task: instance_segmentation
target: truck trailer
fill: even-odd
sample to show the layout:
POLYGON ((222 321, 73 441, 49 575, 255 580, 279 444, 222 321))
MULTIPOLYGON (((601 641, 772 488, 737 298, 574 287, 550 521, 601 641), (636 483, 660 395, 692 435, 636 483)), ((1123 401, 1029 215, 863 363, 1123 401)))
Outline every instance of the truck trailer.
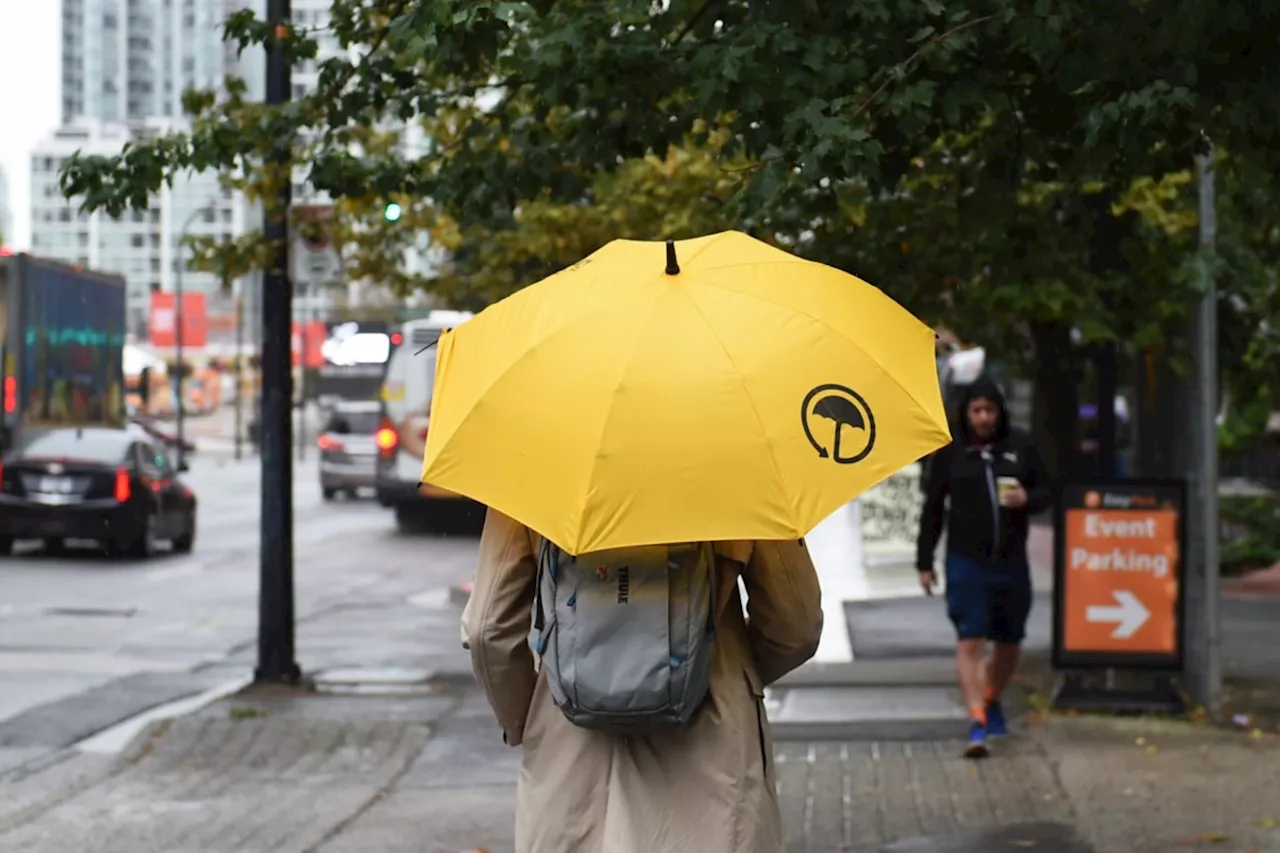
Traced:
POLYGON ((0 256, 0 455, 21 446, 43 430, 72 426, 119 427, 125 424, 125 394, 123 362, 126 322, 126 286, 125 279, 23 254, 0 256))

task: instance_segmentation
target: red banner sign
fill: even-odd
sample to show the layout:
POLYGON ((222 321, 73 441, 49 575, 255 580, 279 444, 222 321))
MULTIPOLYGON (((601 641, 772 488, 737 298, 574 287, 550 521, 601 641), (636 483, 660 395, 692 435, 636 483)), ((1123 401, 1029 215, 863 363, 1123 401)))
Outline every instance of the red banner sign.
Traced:
POLYGON ((305 352, 305 367, 312 368, 318 368, 324 364, 322 348, 327 335, 326 323, 322 321, 310 321, 304 324, 296 322, 292 323, 292 363, 297 367, 305 352))
MULTIPOLYGON (((177 311, 175 295, 171 292, 152 292, 151 297, 149 331, 152 346, 158 348, 176 348, 177 311)), ((207 344, 207 318, 206 295, 202 292, 183 293, 182 312, 183 349, 203 349, 207 344)))

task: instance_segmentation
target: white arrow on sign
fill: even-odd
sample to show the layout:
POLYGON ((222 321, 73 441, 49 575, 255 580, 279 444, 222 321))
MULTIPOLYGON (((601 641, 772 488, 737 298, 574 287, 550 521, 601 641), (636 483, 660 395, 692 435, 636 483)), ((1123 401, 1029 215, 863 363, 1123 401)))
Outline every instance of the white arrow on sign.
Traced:
POLYGON ((1115 590, 1112 595, 1117 604, 1113 606, 1091 605, 1086 609, 1086 620, 1095 623, 1114 623, 1116 627, 1111 635, 1113 639, 1129 639, 1149 620, 1150 612, 1132 592, 1127 590, 1115 590))

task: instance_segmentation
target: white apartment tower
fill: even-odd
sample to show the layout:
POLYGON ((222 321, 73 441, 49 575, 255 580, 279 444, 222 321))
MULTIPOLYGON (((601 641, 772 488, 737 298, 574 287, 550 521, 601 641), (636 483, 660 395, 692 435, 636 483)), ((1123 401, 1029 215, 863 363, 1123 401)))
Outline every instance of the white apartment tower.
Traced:
POLYGON ((264 62, 252 50, 236 58, 234 44, 223 44, 221 22, 235 9, 263 5, 263 0, 61 0, 63 24, 62 59, 62 127, 33 151, 31 175, 32 250, 36 254, 122 275, 128 281, 130 331, 145 330, 152 291, 174 289, 180 274, 184 290, 209 292, 212 311, 229 300, 219 295, 220 284, 210 275, 187 270, 180 260, 182 235, 238 236, 259 223, 246 201, 219 188, 214 174, 194 175, 157 194, 148 211, 128 213, 116 221, 100 213, 86 215, 62 197, 57 178, 64 160, 76 153, 113 155, 126 143, 180 128, 184 120, 181 99, 185 89, 218 87, 229 73, 244 77, 254 97, 263 91, 264 62))
POLYGON ((109 123, 165 117, 182 117, 181 98, 185 89, 216 87, 228 71, 242 73, 232 45, 222 43, 221 24, 228 13, 251 4, 234 0, 62 0, 62 124, 70 125, 85 117, 109 123))
MULTIPOLYGON (((240 196, 222 191, 212 173, 191 176, 156 195, 148 211, 128 213, 116 221, 100 213, 86 215, 62 197, 57 178, 64 161, 77 152, 109 155, 119 153, 123 144, 181 128, 185 120, 180 100, 188 88, 217 88, 229 73, 245 79, 251 99, 262 99, 265 89, 265 59, 260 50, 249 50, 237 58, 235 43, 223 43, 221 24, 230 13, 246 7, 264 13, 266 0, 60 0, 63 14, 62 73, 62 127, 32 153, 32 249, 35 254, 122 275, 129 284, 129 328, 136 333, 145 330, 152 291, 173 291, 180 275, 184 291, 206 290, 211 312, 230 310, 231 300, 221 295, 213 276, 184 269, 181 242, 182 235, 238 236, 261 225, 261 213, 240 196)), ((311 32, 320 42, 319 60, 300 63, 292 72, 293 96, 298 97, 315 87, 319 62, 343 50, 328 30, 330 0, 293 0, 291 12, 294 26, 311 32)), ((306 185, 302 173, 295 178, 294 203, 323 204, 327 200, 306 185)), ((425 244, 404 259, 408 270, 428 270, 435 259, 425 244)), ((421 152, 423 145, 420 129, 414 126, 405 148, 421 152)), ((348 300, 354 304, 365 288, 353 282, 348 288, 348 300)), ((309 296, 328 305, 328 294, 314 293, 309 296)))

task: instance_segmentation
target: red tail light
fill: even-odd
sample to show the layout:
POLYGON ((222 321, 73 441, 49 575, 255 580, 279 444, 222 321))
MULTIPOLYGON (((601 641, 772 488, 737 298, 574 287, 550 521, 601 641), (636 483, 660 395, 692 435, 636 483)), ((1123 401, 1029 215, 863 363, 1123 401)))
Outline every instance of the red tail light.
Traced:
POLYGON ((5 413, 11 414, 16 412, 17 406, 17 388, 16 377, 12 376, 8 376, 4 378, 3 391, 3 403, 5 413))
POLYGON ((131 484, 129 474, 124 467, 117 469, 115 483, 115 500, 122 503, 128 501, 131 495, 131 484))
POLYGON ((382 425, 377 431, 374 436, 375 442, 382 456, 387 457, 392 455, 396 449, 399 443, 399 436, 397 432, 391 425, 390 421, 384 419, 382 425))
POLYGON ((317 443, 318 447, 322 450, 342 450, 342 444, 327 435, 323 435, 318 438, 317 443))

